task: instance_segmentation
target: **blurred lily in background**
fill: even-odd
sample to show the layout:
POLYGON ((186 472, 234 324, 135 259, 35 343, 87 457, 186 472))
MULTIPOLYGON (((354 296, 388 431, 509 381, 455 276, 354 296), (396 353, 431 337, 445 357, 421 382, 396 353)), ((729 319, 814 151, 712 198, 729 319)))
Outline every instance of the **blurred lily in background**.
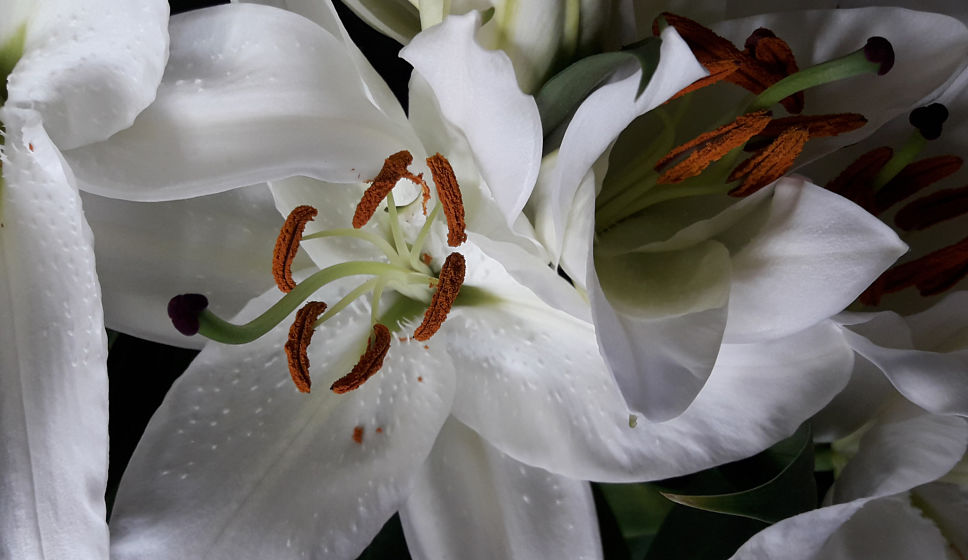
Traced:
POLYGON ((0 8, 0 107, 2 174, 0 185, 0 469, 3 508, 0 514, 0 556, 6 558, 85 559, 108 558, 108 541, 104 497, 107 474, 107 340, 102 317, 91 232, 85 220, 74 176, 60 152, 105 139, 128 125, 153 99, 167 58, 167 2, 146 0, 119 3, 104 1, 4 2, 0 8))

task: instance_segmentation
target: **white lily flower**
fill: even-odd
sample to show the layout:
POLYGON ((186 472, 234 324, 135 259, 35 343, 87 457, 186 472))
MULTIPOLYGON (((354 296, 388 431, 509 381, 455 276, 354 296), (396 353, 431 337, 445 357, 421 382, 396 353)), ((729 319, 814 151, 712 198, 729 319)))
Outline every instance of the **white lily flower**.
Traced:
POLYGON ((160 1, 113 2, 107 1, 13 1, 0 4, 0 109, 2 176, 0 183, 0 430, 0 483, 4 505, 0 517, 0 557, 23 559, 83 559, 108 558, 108 538, 104 499, 108 455, 107 348, 91 237, 73 175, 60 151, 105 139, 126 126, 152 101, 167 57, 167 4, 160 1))
MULTIPOLYGON (((599 556, 588 489, 581 480, 627 481, 670 477, 750 455, 789 434, 843 386, 851 356, 833 326, 810 329, 763 345, 728 344, 700 397, 675 421, 629 425, 629 410, 599 355, 587 307, 568 282, 556 275, 520 212, 540 170, 541 132, 533 99, 520 93, 509 58, 475 43, 476 16, 451 17, 417 37, 403 53, 414 66, 409 121, 344 36, 338 20, 322 3, 313 23, 291 13, 253 5, 225 6, 177 16, 171 21, 172 57, 156 103, 129 129, 100 144, 69 153, 82 181, 106 193, 144 199, 201 195, 268 179, 283 214, 307 202, 319 210, 306 235, 347 227, 364 190, 360 180, 375 177, 388 155, 409 149, 417 162, 438 151, 452 163, 463 198, 469 239, 454 250, 466 256, 466 301, 457 300, 439 331, 427 342, 391 340, 381 369, 359 387, 344 394, 296 392, 282 358, 288 325, 276 326, 262 338, 240 347, 209 343, 162 404, 127 470, 112 519, 113 552, 118 558, 284 556, 304 552, 349 558, 358 553, 394 511, 400 510, 410 546, 419 557, 491 555, 496 541, 509 556, 599 556)), ((388 263, 368 263, 381 274, 392 266, 408 268, 386 276, 385 294, 394 289, 423 304, 395 331, 410 337, 449 251, 432 231, 425 246, 431 265, 402 258, 392 215, 381 210, 363 230, 373 244, 354 239, 306 239, 314 267, 297 276, 312 289, 305 274, 366 255, 388 255, 388 263)), ((308 349, 310 376, 325 388, 352 368, 373 329, 372 305, 351 303, 322 324, 308 349)), ((634 111, 645 112, 702 74, 700 68, 672 29, 663 35, 661 64, 634 111)), ((424 221, 419 200, 399 212, 399 236, 414 242, 424 221)), ((279 298, 274 288, 250 302, 235 320, 251 320, 279 298)), ((333 307, 351 285, 332 285, 317 294, 333 307)))
MULTIPOLYGON (((659 173, 649 174, 656 158, 673 145, 670 136, 680 129, 690 130, 690 114, 724 110, 742 98, 717 99, 703 91, 695 93, 697 112, 682 103, 637 121, 613 147, 605 190, 600 193, 601 177, 582 174, 576 146, 598 139, 576 127, 600 106, 614 105, 612 87, 595 91, 576 113, 562 141, 557 164, 535 196, 546 202, 535 216, 538 236, 561 260, 561 267, 589 291, 602 348, 631 405, 657 420, 672 417, 684 410, 703 386, 724 343, 756 343, 791 334, 819 323, 841 310, 906 249, 893 232, 861 208, 810 183, 788 178, 735 204, 724 196, 726 183, 715 177, 704 183, 702 176, 684 186, 661 185, 636 196, 635 184, 654 185, 659 173), (594 261, 586 259, 593 245, 594 261)), ((806 160, 859 138, 945 85, 963 62, 968 43, 965 27, 951 18, 899 9, 873 9, 783 13, 717 23, 715 30, 738 45, 756 28, 767 27, 787 39, 802 68, 819 63, 851 50, 846 45, 869 36, 889 36, 897 53, 894 69, 886 75, 831 83, 806 92, 811 112, 836 113, 862 109, 868 122, 861 130, 809 144, 803 156, 806 160), (929 33, 938 42, 929 44, 918 39, 929 33), (857 91, 873 92, 860 104, 857 91)))

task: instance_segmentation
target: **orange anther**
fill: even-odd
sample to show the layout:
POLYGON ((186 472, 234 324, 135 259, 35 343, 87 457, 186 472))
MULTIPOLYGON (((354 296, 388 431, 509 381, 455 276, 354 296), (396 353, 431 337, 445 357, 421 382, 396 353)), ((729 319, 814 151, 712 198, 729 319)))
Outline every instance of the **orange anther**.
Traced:
POLYGON ((288 293, 295 288, 296 284, 292 277, 291 266, 297 254, 300 242, 307 223, 312 220, 318 213, 316 209, 310 206, 302 205, 293 209, 288 216, 278 236, 274 247, 272 265, 272 273, 277 285, 281 291, 288 293))
POLYGON ((465 276, 465 258, 459 253, 455 252, 448 255, 440 271, 438 284, 429 307, 426 311, 422 322, 414 332, 413 338, 419 341, 426 341, 441 327, 458 295, 465 276))
POLYGON ((742 115, 732 122, 709 132, 703 133, 694 139, 675 148, 660 159, 655 166, 656 171, 667 165, 684 153, 693 150, 689 156, 663 173, 656 182, 662 184, 677 183, 700 174, 711 164, 723 157, 734 149, 739 147, 762 130, 770 121, 770 113, 764 110, 742 115))
POLYGON ((462 198, 456 176, 450 163, 445 157, 438 153, 426 159, 427 164, 431 171, 433 180, 445 215, 448 227, 448 245, 454 247, 458 246, 466 240, 464 209, 462 198))
POLYGON ((731 196, 739 197, 748 196, 783 176, 793 165, 797 157, 801 152, 809 136, 806 128, 794 127, 784 131, 768 146, 736 167, 730 175, 727 181, 733 181, 743 177, 743 183, 729 192, 731 196))
POLYGON ((290 329, 289 336, 284 347, 292 379, 299 392, 310 393, 311 381, 309 370, 308 348, 315 330, 312 326, 316 320, 325 310, 327 306, 324 302, 312 301, 297 311, 296 317, 290 329))
POLYGON ((357 389, 382 368, 384 359, 390 347, 391 337, 389 330, 384 324, 376 323, 373 327, 373 334, 367 342, 367 346, 359 361, 353 368, 350 373, 342 377, 332 384, 330 388, 334 393, 341 394, 357 389))

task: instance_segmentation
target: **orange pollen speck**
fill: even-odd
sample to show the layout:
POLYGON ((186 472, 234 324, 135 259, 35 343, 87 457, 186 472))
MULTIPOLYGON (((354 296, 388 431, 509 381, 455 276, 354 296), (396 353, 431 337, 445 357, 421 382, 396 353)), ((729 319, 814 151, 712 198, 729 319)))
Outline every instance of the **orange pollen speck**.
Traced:
POLYGON ((352 438, 354 442, 358 444, 362 444, 365 430, 363 426, 356 426, 353 431, 352 438))
POLYGON ((417 380, 419 381, 417 382, 423 382, 423 378, 422 376, 418 376, 417 380))
POLYGON ((312 325, 325 310, 327 306, 324 302, 312 301, 297 311, 296 317, 290 329, 289 337, 284 347, 292 380, 300 392, 309 393, 311 386, 311 379, 309 373, 309 361, 307 351, 315 330, 312 325))
POLYGON ((861 302, 867 305, 877 305, 884 294, 893 293, 914 285, 922 296, 930 296, 942 293, 955 285, 968 274, 968 236, 957 243, 916 259, 891 268, 879 277, 859 298, 861 302))
POLYGON ((334 393, 341 394, 357 389, 381 369, 385 357, 389 349, 391 337, 389 330, 384 324, 376 323, 373 327, 373 336, 368 340, 366 349, 350 373, 342 377, 332 384, 330 388, 334 393))
POLYGON ((742 115, 732 122, 716 129, 702 134, 692 140, 674 148, 659 160, 655 166, 656 171, 664 167, 686 152, 693 150, 685 159, 667 170, 656 181, 660 184, 677 183, 700 174, 711 164, 743 144, 762 130, 770 121, 770 113, 764 110, 742 115))
POLYGON ((448 227, 448 246, 457 247, 467 239, 464 211, 460 189, 453 168, 445 157, 438 153, 426 159, 427 164, 431 171, 433 180, 445 215, 448 227))
POLYGON ((32 143, 28 143, 28 147, 29 151, 34 152, 35 149, 33 144, 32 143))
POLYGON ((354 228, 361 228, 370 220, 378 207, 401 178, 406 178, 429 190, 421 176, 413 174, 407 169, 414 159, 409 151, 403 150, 387 157, 381 170, 375 178, 371 180, 371 184, 364 193, 362 198, 357 207, 352 222, 354 228))
POLYGON ((376 433, 383 433, 383 428, 381 427, 377 427, 375 430, 376 433))
POLYGON ((931 185, 959 171, 963 164, 963 160, 959 157, 951 155, 943 155, 923 159, 905 166, 897 175, 877 191, 875 198, 875 209, 877 214, 883 212, 895 204, 913 195, 931 185))
POLYGON ((291 266, 297 254, 300 242, 307 223, 317 215, 317 210, 310 206, 303 205, 295 208, 290 212, 281 230, 274 247, 272 265, 272 274, 280 290, 287 293, 296 287, 291 271, 291 266))
POLYGON ((794 127, 783 132, 768 146, 736 167, 726 180, 733 181, 744 177, 743 183, 729 192, 730 196, 739 197, 748 196, 783 176, 793 165, 795 160, 802 150, 809 136, 806 128, 794 127))
POLYGON ((440 271, 438 284, 422 322, 414 332, 413 338, 419 341, 425 341, 432 337, 441 326, 458 295, 465 276, 465 258, 459 253, 455 252, 448 255, 440 271))
POLYGON ((420 258, 421 260, 424 264, 429 266, 432 260, 432 257, 427 253, 422 253, 420 258))

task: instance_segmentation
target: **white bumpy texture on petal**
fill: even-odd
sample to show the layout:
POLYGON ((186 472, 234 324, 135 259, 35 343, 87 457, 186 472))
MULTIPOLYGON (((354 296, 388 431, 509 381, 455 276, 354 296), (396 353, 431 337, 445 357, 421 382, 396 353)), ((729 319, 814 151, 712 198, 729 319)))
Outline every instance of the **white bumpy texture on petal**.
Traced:
POLYGON ((105 519, 104 496, 107 472, 107 348, 90 231, 83 219, 79 195, 66 165, 41 125, 36 112, 5 108, 0 113, 6 129, 0 196, 0 424, 0 493, 3 503, 0 516, 0 557, 15 559, 98 559, 107 557, 108 535, 105 519))

